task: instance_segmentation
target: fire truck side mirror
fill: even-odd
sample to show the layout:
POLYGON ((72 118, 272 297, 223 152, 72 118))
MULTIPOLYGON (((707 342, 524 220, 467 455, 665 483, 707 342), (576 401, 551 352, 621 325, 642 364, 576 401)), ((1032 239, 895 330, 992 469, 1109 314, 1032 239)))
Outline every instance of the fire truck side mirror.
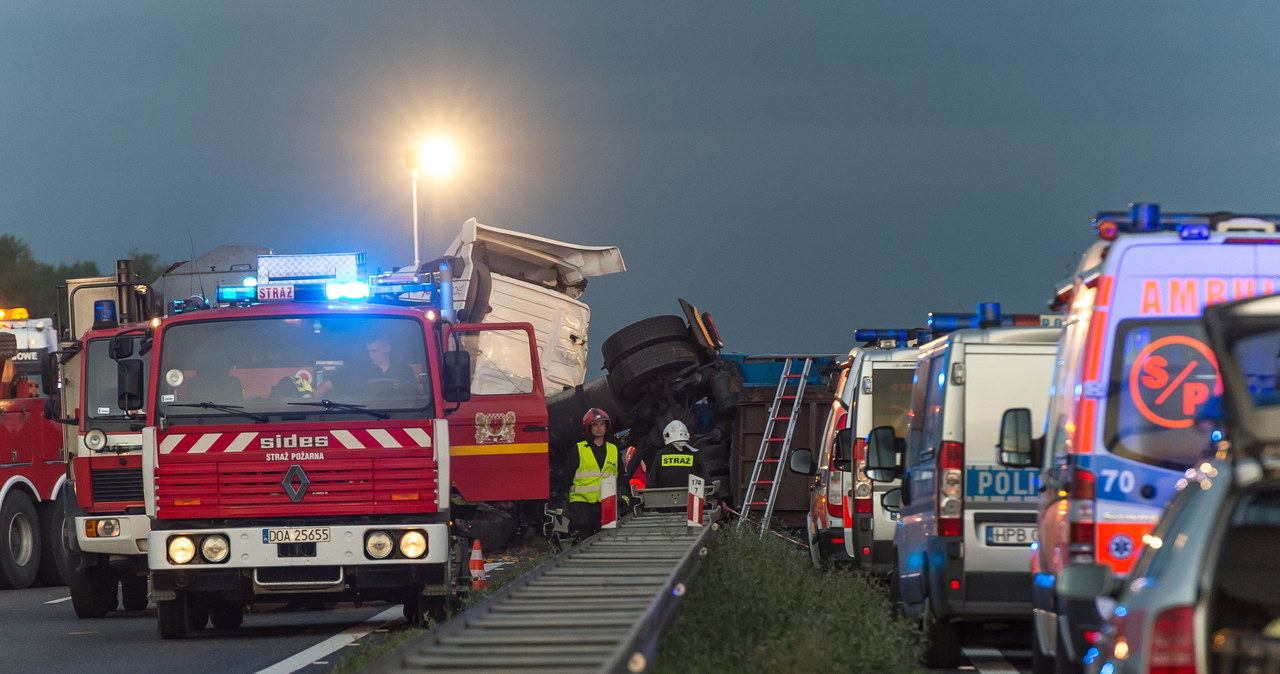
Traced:
POLYGON ((108 354, 111 359, 118 360, 127 358, 133 354, 133 339, 126 335, 118 335, 112 339, 109 345, 108 354))
POLYGON ((143 360, 132 359, 119 361, 117 365, 117 377, 118 407, 125 411, 138 410, 143 407, 144 388, 143 369, 143 360))
POLYGON ((470 367, 470 354, 463 350, 451 350, 443 354, 442 390, 444 401, 459 403, 468 401, 470 397, 471 372, 470 367))
POLYGON ((47 353, 40 363, 41 373, 41 388, 43 393, 47 396, 52 396, 57 391, 58 375, 58 364, 59 354, 55 352, 47 353))

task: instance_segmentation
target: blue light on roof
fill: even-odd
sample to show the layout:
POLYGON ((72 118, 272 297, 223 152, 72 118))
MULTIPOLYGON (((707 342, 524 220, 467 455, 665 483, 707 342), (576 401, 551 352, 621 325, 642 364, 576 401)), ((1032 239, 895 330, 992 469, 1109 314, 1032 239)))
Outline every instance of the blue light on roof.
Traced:
POLYGON ((354 282, 336 283, 330 283, 326 284, 326 295, 329 300, 338 300, 342 299, 355 300, 367 298, 369 294, 369 288, 366 283, 353 281, 354 282))
POLYGON ((250 302, 256 300, 256 288, 252 286, 245 286, 221 286, 217 287, 216 300, 219 304, 250 302))
POLYGON ((1218 442, 1224 440, 1224 433, 1220 430, 1216 429, 1211 432, 1211 442, 1218 442))
POLYGON ((1208 224, 1182 224, 1176 226, 1181 240, 1208 240, 1210 233, 1210 228, 1208 224))
POLYGON ((1126 606, 1121 605, 1114 608, 1114 615, 1117 617, 1126 617, 1128 612, 1126 606))

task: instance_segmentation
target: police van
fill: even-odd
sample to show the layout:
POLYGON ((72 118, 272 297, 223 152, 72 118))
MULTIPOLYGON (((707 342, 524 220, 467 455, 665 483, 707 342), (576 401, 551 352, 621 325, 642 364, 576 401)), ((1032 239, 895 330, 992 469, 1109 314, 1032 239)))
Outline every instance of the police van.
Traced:
MULTIPOLYGON (((889 425, 873 429, 868 438, 868 474, 878 482, 901 478, 901 488, 885 493, 884 507, 900 512, 894 539, 895 570, 890 574, 891 591, 901 602, 905 615, 920 619, 927 641, 925 663, 933 667, 954 667, 958 663, 964 625, 974 621, 1030 617, 1030 598, 1026 556, 1037 535, 1035 523, 1035 471, 999 466, 996 449, 1002 412, 1013 406, 1045 410, 1060 330, 1056 328, 986 327, 958 330, 921 346, 914 374, 906 442, 889 425)), ((984 321, 983 325, 998 325, 999 321, 984 321)))
POLYGON ((1042 418, 1036 409, 1009 410, 1002 435, 1004 465, 1041 468, 1039 500, 1039 543, 1031 561, 1034 621, 1033 660, 1035 671, 1077 671, 1094 656, 1104 621, 1096 602, 1064 599, 1055 591, 1056 577, 1065 567, 1077 564, 1104 564, 1120 579, 1129 573, 1141 546, 1187 469, 1206 453, 1218 428, 1212 419, 1221 388, 1217 366, 1198 319, 1205 305, 1251 296, 1275 293, 1280 271, 1280 215, 1237 215, 1229 213, 1162 213, 1156 204, 1133 204, 1128 212, 1100 212, 1092 224, 1100 240, 1086 251, 1074 276, 1062 285, 1055 302, 1065 307, 1064 329, 1043 438, 1032 439, 1031 426, 1042 418))
POLYGON ((901 330, 855 330, 855 337, 861 344, 853 348, 834 377, 835 396, 822 433, 817 458, 806 448, 795 449, 790 455, 789 467, 794 472, 815 477, 809 493, 810 509, 806 516, 806 528, 811 560, 818 567, 834 562, 872 572, 885 573, 889 567, 893 521, 889 513, 882 512, 872 490, 884 491, 888 486, 874 485, 865 472, 865 440, 856 440, 857 433, 879 425, 891 425, 904 430, 917 342, 925 339, 929 333, 924 329, 901 330), (881 543, 878 547, 872 542, 878 532, 881 543))

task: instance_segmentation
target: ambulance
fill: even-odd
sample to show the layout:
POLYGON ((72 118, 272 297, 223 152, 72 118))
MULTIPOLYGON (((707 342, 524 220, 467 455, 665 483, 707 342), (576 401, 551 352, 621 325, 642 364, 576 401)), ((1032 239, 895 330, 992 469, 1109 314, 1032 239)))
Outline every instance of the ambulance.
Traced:
POLYGON ((1198 318, 1206 304, 1274 292, 1280 272, 1280 215, 1239 215, 1228 213, 1162 213, 1157 204, 1141 203, 1124 212, 1100 212, 1093 223, 1100 240, 1085 252, 1075 275, 1063 286, 1054 301, 1066 311, 1043 438, 1031 438, 1032 411, 1024 408, 1006 411, 1001 430, 1001 462, 1008 467, 1040 467, 1038 490, 1038 543, 1031 552, 1034 671, 1078 671, 1095 658, 1107 607, 1096 602, 1066 600, 1054 590, 1061 570, 1075 564, 1106 564, 1121 580, 1130 572, 1147 535, 1187 469, 1205 455, 1217 433, 1219 370, 1198 318))

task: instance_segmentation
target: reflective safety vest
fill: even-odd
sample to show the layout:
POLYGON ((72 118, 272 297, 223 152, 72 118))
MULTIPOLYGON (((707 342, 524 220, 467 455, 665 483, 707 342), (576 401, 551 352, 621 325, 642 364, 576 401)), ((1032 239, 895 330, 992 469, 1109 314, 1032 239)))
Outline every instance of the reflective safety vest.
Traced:
POLYGON ((593 448, 587 441, 582 441, 577 444, 579 456, 578 466, 573 479, 569 501, 576 502, 596 503, 600 501, 600 485, 604 479, 617 479, 619 472, 618 465, 619 457, 618 448, 612 443, 605 442, 606 452, 604 466, 598 465, 593 448))

